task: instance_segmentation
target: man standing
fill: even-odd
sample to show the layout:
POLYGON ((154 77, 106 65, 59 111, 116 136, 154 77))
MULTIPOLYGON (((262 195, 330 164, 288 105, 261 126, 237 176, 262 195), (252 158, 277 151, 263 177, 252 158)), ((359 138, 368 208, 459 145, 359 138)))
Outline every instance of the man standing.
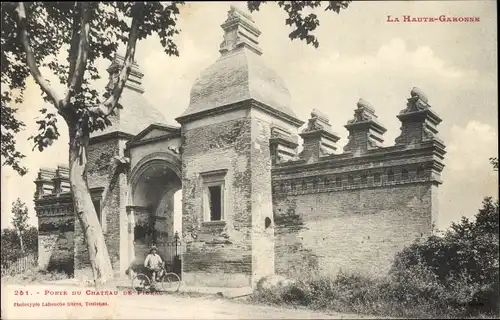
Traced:
MULTIPOLYGON (((153 282, 156 282, 156 275, 162 270, 162 266, 163 262, 161 258, 157 253, 157 248, 153 245, 150 250, 150 252, 147 256, 144 263, 144 266, 149 269, 152 273, 152 278, 153 282)), ((157 276, 161 276, 161 273, 160 275, 157 276)))

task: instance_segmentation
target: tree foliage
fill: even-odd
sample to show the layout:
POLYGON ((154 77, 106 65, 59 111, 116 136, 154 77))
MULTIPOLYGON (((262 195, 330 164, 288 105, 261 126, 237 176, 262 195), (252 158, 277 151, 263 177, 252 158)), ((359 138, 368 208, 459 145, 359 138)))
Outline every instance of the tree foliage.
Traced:
POLYGON ((28 228, 28 224, 27 222, 29 217, 28 214, 28 209, 25 203, 20 200, 20 198, 19 198, 14 202, 12 204, 12 215, 13 213, 12 223, 15 229, 16 230, 20 233, 24 233, 28 228))
MULTIPOLYGON (((285 21, 285 24, 293 27, 293 29, 288 36, 292 40, 297 39, 305 41, 315 47, 319 47, 319 41, 313 33, 320 24, 317 14, 313 12, 305 15, 304 11, 319 8, 326 5, 324 11, 333 11, 339 14, 341 10, 347 9, 349 4, 352 1, 276 1, 277 5, 286 12, 288 16, 285 21)), ((260 10, 261 4, 268 2, 266 1, 248 1, 248 8, 251 12, 260 10)))
POLYGON ((489 159, 491 164, 492 164, 494 171, 498 171, 498 158, 496 157, 492 157, 489 159))
MULTIPOLYGON (((22 257, 23 253, 21 249, 21 244, 18 232, 14 229, 10 228, 6 228, 1 231, 1 262, 2 268, 6 267, 11 263, 22 257)), ((34 253, 35 255, 38 251, 38 231, 36 227, 29 227, 24 234, 24 254, 34 253)))
POLYGON ((397 254, 391 273, 402 282, 410 282, 409 277, 413 277, 427 273, 428 277, 434 279, 436 285, 454 292, 460 292, 469 291, 461 299, 455 298, 455 301, 461 301, 466 304, 470 305, 474 303, 491 308, 498 308, 499 293, 498 288, 500 279, 499 272, 499 202, 488 197, 483 200, 483 205, 472 221, 464 216, 460 222, 454 222, 442 237, 432 236, 421 242, 416 242, 397 254))

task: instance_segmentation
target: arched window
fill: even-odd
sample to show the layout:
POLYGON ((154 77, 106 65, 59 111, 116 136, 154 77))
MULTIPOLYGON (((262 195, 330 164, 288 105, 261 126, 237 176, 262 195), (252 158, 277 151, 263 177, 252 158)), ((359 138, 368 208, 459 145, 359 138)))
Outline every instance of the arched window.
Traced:
POLYGON ((374 183, 379 183, 381 182, 381 178, 380 173, 375 173, 374 176, 374 183))
POLYGON ((389 170, 387 174, 387 178, 389 182, 393 182, 394 180, 394 172, 391 170, 389 170))
POLYGON ((367 177, 364 173, 362 176, 361 174, 361 184, 367 184, 367 177))
POLYGON ((340 188, 341 186, 342 188, 342 179, 339 177, 337 177, 335 181, 336 181, 336 187, 340 188))
POLYGON ((409 178, 409 174, 408 170, 404 169, 403 168, 401 175, 401 179, 404 180, 408 180, 409 178))

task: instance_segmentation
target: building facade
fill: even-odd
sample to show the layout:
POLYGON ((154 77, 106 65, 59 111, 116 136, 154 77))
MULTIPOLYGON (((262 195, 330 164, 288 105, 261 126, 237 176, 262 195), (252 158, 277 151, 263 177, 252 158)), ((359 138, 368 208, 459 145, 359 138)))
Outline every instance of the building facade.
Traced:
MULTIPOLYGON (((445 146, 437 136, 440 119, 432 109, 425 94, 417 88, 412 89, 405 108, 397 116, 401 122, 401 133, 392 147, 381 147, 386 129, 377 119, 374 108, 362 98, 358 101, 352 119, 345 126, 349 133, 348 142, 341 153, 337 151, 338 135, 334 132, 327 116, 316 110, 312 111, 307 123, 297 118, 290 104, 290 94, 281 78, 262 62, 258 39, 260 32, 249 14, 232 7, 223 25, 224 39, 220 46, 221 57, 199 76, 192 88, 188 108, 176 119, 180 126, 166 125, 163 115, 144 98, 141 80, 143 75, 135 64, 120 101, 123 106, 112 119, 112 126, 92 135, 89 151, 88 182, 116 276, 121 277, 134 260, 143 260, 150 245, 155 244, 168 262, 179 255, 182 262, 181 277, 186 284, 214 286, 252 286, 264 276, 314 270, 321 273, 334 274, 341 270, 379 273, 388 271, 395 254, 416 239, 431 235, 437 216, 438 196, 445 146), (181 241, 180 251, 172 250, 172 242, 181 241), (182 209, 176 200, 182 193, 182 209)), ((35 205, 39 223, 39 266, 48 269, 64 269, 78 277, 91 277, 88 253, 80 224, 74 215, 67 168, 60 166, 56 169, 41 169, 36 183, 35 205)), ((111 78, 118 71, 123 59, 117 57, 108 70, 111 78)))

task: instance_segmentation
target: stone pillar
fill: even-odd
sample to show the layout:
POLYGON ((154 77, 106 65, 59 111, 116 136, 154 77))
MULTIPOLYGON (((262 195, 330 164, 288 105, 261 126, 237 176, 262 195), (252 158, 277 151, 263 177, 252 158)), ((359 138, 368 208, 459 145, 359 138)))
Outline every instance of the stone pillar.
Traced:
POLYGON ((344 148, 344 152, 349 152, 356 156, 361 156, 365 154, 370 150, 376 149, 380 147, 383 140, 382 136, 387 130, 377 121, 377 117, 373 108, 370 104, 362 99, 360 99, 357 104, 357 108, 355 111, 353 119, 349 121, 345 128, 349 131, 348 142, 344 148))
POLYGON ((133 262, 135 258, 134 237, 135 219, 135 215, 134 208, 129 206, 128 208, 127 206, 127 240, 126 238, 127 244, 127 257, 123 259, 127 261, 127 265, 129 265, 133 262))
POLYGON ((407 147, 414 147, 419 145, 420 143, 433 140, 440 141, 440 140, 437 136, 438 131, 437 128, 438 124, 442 121, 438 115, 432 110, 427 97, 421 90, 415 87, 410 92, 411 97, 407 99, 407 107, 397 116, 402 124, 400 136, 395 139, 396 145, 403 145, 407 147))
POLYGON ((333 153, 336 149, 335 143, 340 139, 338 135, 334 133, 327 117, 319 111, 314 109, 311 113, 311 117, 309 120, 307 128, 304 129, 300 135, 304 141, 303 146, 303 150, 300 155, 300 158, 304 159, 308 163, 317 162, 321 156, 325 156, 333 153))

